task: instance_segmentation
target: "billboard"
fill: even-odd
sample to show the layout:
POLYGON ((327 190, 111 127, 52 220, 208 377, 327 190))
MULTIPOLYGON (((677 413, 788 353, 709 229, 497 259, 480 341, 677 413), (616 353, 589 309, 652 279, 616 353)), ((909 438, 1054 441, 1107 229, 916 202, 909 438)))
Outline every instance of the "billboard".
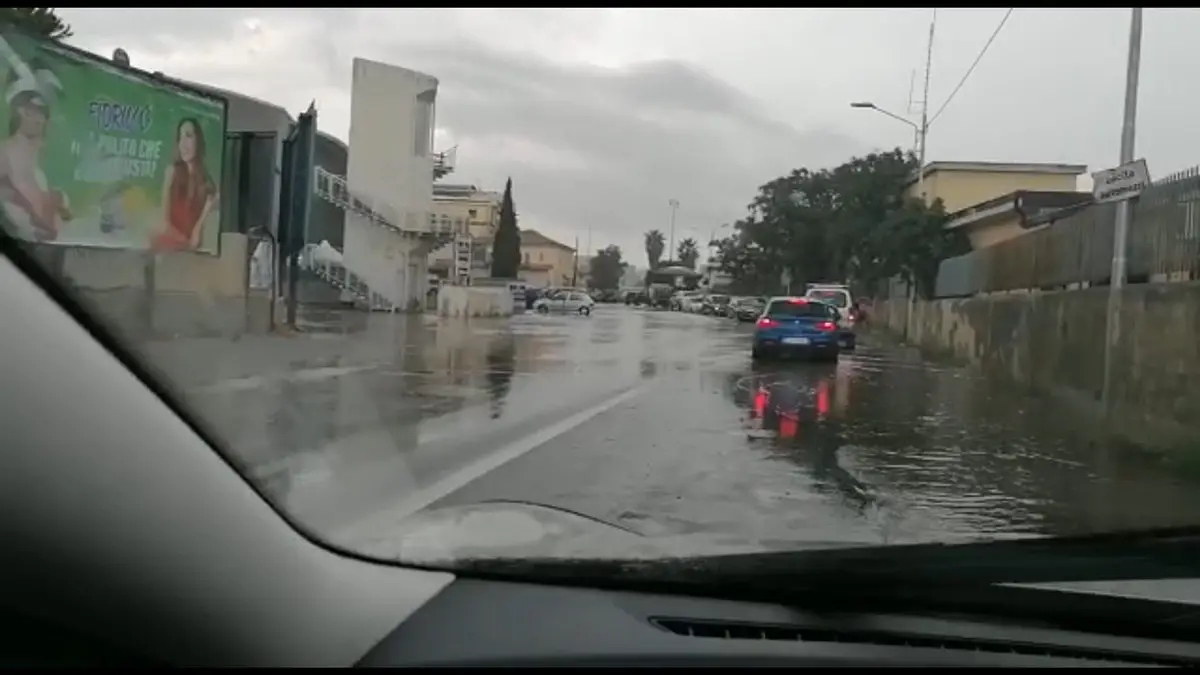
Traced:
POLYGON ((224 100, 187 90, 117 66, 90 55, 8 30, 0 34, 0 85, 5 89, 0 111, 0 198, 7 226, 17 238, 44 243, 111 248, 218 253, 220 232, 220 193, 226 120, 224 100))

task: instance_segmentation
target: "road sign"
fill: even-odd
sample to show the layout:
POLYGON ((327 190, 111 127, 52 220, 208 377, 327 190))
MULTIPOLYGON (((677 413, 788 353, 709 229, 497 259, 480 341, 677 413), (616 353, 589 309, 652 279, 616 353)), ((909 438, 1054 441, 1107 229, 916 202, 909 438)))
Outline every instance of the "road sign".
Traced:
POLYGON ((1143 158, 1112 169, 1103 170, 1093 173, 1093 194, 1095 203, 1119 202, 1137 197, 1151 184, 1146 162, 1143 158))

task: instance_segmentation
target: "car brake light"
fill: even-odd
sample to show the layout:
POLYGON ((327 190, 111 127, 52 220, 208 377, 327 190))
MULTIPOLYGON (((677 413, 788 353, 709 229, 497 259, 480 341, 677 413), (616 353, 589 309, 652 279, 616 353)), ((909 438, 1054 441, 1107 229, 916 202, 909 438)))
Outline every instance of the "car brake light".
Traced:
POLYGON ((792 304, 801 305, 807 304, 807 300, 803 298, 792 298, 787 301, 792 304))
POLYGON ((836 324, 831 321, 823 321, 817 324, 818 331, 819 330, 828 332, 836 330, 836 324))
POLYGON ((763 317, 758 320, 757 324, 758 328, 769 328, 777 325, 777 322, 772 319, 767 317, 763 317))

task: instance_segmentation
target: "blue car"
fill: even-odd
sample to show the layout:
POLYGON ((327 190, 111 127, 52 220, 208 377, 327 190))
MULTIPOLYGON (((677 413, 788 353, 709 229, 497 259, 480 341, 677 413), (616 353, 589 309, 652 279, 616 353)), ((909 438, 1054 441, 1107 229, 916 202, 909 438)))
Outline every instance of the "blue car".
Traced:
POLYGON ((753 337, 752 358, 757 360, 777 356, 799 356, 827 360, 837 360, 840 350, 840 334, 837 311, 829 304, 808 298, 790 297, 777 297, 769 300, 756 325, 753 337))

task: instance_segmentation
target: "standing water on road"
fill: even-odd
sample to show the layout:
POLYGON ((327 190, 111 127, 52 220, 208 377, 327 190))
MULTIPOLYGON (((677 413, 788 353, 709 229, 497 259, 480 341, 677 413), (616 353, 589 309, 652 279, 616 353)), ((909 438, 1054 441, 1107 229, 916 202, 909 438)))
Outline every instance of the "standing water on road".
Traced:
MULTIPOLYGON (((390 526, 418 509, 496 500, 515 500, 557 505, 651 534, 732 534, 761 546, 784 547, 803 541, 893 542, 1034 536, 1189 523, 1200 510, 1200 489, 1142 457, 1114 454, 1091 445, 1053 405, 997 387, 964 369, 933 364, 873 334, 835 364, 791 362, 752 363, 747 326, 702 316, 601 306, 591 318, 522 315, 510 321, 441 324, 418 317, 375 316, 341 333, 321 333, 245 348, 273 354, 280 366, 269 376, 240 374, 190 387, 190 401, 224 435, 271 497, 317 531, 340 541, 385 537, 390 526)), ((166 343, 154 357, 170 371, 174 345, 166 343)), ((178 350, 176 373, 189 363, 188 349, 178 350)))

